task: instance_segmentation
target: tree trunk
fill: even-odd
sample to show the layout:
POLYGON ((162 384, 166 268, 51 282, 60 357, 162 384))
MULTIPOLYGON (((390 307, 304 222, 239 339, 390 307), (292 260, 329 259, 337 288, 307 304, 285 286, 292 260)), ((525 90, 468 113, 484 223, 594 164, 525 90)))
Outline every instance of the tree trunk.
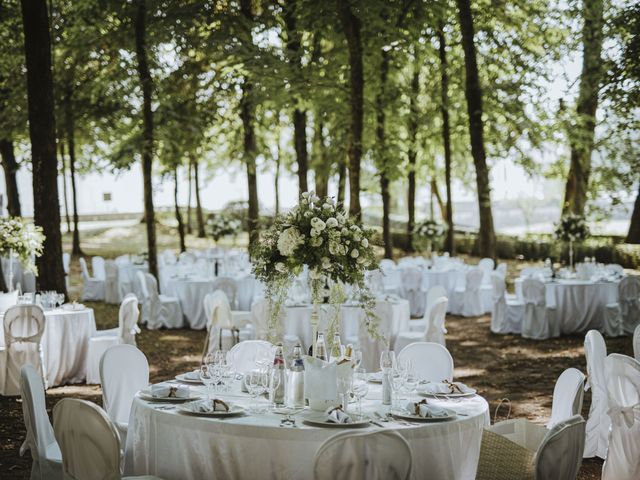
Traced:
POLYGON ((71 224, 69 212, 68 197, 66 166, 64 143, 61 138, 58 142, 60 159, 62 167, 63 187, 64 204, 66 224, 67 226, 67 233, 71 233, 71 224))
POLYGON ((435 175, 433 175, 430 182, 430 187, 432 196, 434 196, 438 205, 442 218, 445 219, 447 215, 447 206, 442 197, 440 193, 435 175))
POLYGON ((275 216, 279 215, 280 211, 280 199, 279 182, 280 176, 281 158, 281 154, 280 133, 279 133, 277 145, 277 155, 275 167, 274 182, 275 206, 275 216))
POLYGON ((628 234, 625 241, 626 243, 635 244, 640 244, 640 183, 638 186, 638 194, 635 201, 630 223, 628 234))
POLYGON ((472 155, 475 164, 480 226, 478 240, 479 252, 481 256, 495 258, 495 245, 496 241, 491 206, 491 196, 488 167, 486 161, 486 155, 484 146, 482 94, 478 71, 474 41, 474 28, 470 0, 457 0, 465 63, 465 95, 467 102, 472 155))
POLYGON ((192 228, 192 222, 191 217, 192 211, 191 207, 192 191, 192 162, 191 157, 189 157, 188 168, 188 190, 187 213, 187 218, 186 229, 188 234, 192 234, 193 229, 192 228))
POLYGON ((136 16, 134 25, 138 76, 142 87, 143 99, 142 109, 143 117, 142 152, 142 162, 144 193, 144 200, 145 220, 147 236, 148 258, 149 273, 158 278, 155 220, 153 199, 152 174, 154 131, 153 133, 152 94, 153 84, 148 65, 146 46, 146 0, 137 0, 136 16))
POLYGON ((71 105, 71 99, 68 93, 65 97, 65 124, 66 136, 68 144, 70 172, 71 179, 72 193, 73 219, 72 250, 72 255, 79 256, 83 254, 80 244, 79 227, 79 218, 77 204, 76 173, 75 142, 75 125, 73 111, 71 105))
POLYGON ((347 173, 347 163, 345 158, 342 158, 338 165, 338 184, 337 199, 337 203, 344 204, 345 200, 347 173))
POLYGON ((29 128, 32 150, 32 170, 35 225, 42 227, 45 236, 43 254, 35 260, 38 268, 38 290, 54 290, 66 294, 65 276, 62 261, 62 244, 60 226, 60 212, 57 182, 58 174, 56 152, 53 85, 51 66, 51 55, 48 12, 45 0, 22 0, 21 4, 25 47, 29 128))
POLYGON ((412 236, 415 225, 415 207, 416 185, 417 156, 418 142, 417 136, 418 130, 418 111, 417 100, 419 95, 420 83, 419 85, 420 62, 416 51, 413 66, 413 73, 410 88, 411 93, 410 98, 408 126, 409 136, 408 165, 407 213, 408 211, 407 233, 409 240, 408 245, 410 253, 414 251, 412 243, 412 236))
POLYGON ((314 130, 313 153, 314 155, 315 187, 317 195, 321 198, 328 196, 328 185, 331 166, 331 162, 328 160, 324 140, 324 124, 320 118, 320 114, 316 114, 315 121, 314 130))
POLYGON ((571 212, 583 216, 586 203, 591 169, 591 156, 594 144, 594 138, 599 91, 603 73, 601 54, 603 41, 603 0, 583 0, 583 16, 584 24, 582 32, 583 52, 583 62, 580 80, 580 86, 576 110, 576 123, 569 133, 571 147, 570 166, 566 184, 563 213, 571 212))
POLYGON ((446 214, 445 219, 447 226, 444 248, 451 255, 455 255, 455 247, 453 217, 451 179, 451 142, 449 112, 449 101, 448 86, 449 82, 448 73, 448 63, 446 49, 446 38, 444 32, 444 25, 440 24, 437 32, 439 43, 440 73, 441 79, 441 102, 440 107, 442 118, 442 137, 444 150, 445 172, 446 198, 446 214))
POLYGON ((244 158, 247 170, 248 194, 249 199, 248 204, 248 222, 249 244, 251 248, 258 240, 259 205, 257 185, 256 146, 256 142, 254 128, 253 124, 254 114, 251 98, 252 86, 246 77, 241 102, 241 111, 240 113, 243 126, 244 136, 243 134, 244 158))
POLYGON ((362 152, 363 118, 364 100, 363 93, 364 87, 363 64, 363 54, 360 34, 361 26, 360 21, 353 13, 347 0, 336 0, 338 12, 347 41, 349 55, 350 75, 349 85, 350 89, 350 108, 351 112, 348 151, 349 190, 350 196, 349 214, 357 221, 361 221, 360 190, 360 167, 362 152))
POLYGON ((194 190, 196 202, 196 215, 198 230, 198 238, 205 238, 205 227, 200 195, 199 187, 199 166, 198 161, 194 159, 193 161, 194 173, 194 190))
POLYGON ((21 208, 18 188, 16 176, 19 166, 15 158, 13 142, 8 139, 2 139, 0 142, 0 155, 4 172, 7 198, 7 205, 8 215, 11 217, 21 217, 21 208))
POLYGON ((376 96, 376 135, 378 155, 381 157, 378 159, 381 193, 383 208, 382 224, 383 230, 384 258, 393 258, 393 250, 389 219, 391 199, 389 189, 389 181, 387 169, 387 159, 385 129, 385 114, 384 107, 385 105, 386 87, 390 60, 388 51, 382 50, 381 55, 381 61, 379 73, 379 90, 376 96))
POLYGON ((7 287, 6 280, 5 282, 4 274, 2 268, 2 262, 0 262, 0 291, 4 292, 8 292, 9 290, 7 287))
POLYGON ((178 201, 178 187, 179 183, 178 174, 178 168, 176 165, 174 172, 174 196, 175 214, 178 225, 178 230, 180 246, 180 252, 186 252, 185 236, 185 232, 184 225, 178 201))

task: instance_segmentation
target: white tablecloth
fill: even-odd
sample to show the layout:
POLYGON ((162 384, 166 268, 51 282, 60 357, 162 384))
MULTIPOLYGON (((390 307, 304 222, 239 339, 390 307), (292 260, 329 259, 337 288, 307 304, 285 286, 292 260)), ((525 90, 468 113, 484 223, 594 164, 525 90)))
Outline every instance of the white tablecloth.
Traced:
MULTIPOLYGON (((618 302, 618 288, 619 282, 589 281, 573 279, 562 279, 554 282, 545 283, 547 305, 556 307, 556 319, 561 325, 561 333, 566 334, 584 332, 590 329, 602 330, 605 312, 604 311, 606 304, 618 302)), ((515 280, 515 288, 517 297, 522 301, 522 277, 515 280)))
MULTIPOLYGON (((81 311, 70 312, 60 309, 45 311, 45 328, 41 342, 47 381, 49 387, 71 383, 79 383, 84 381, 86 376, 86 366, 88 343, 89 338, 95 333, 96 327, 93 310, 89 307, 81 311)), ((4 337, 0 334, 0 345, 4 346, 4 337)))
MULTIPOLYGON (((313 427, 302 423, 306 416, 317 418, 319 413, 306 410, 296 416, 298 428, 279 428, 282 415, 272 413, 247 415, 220 420, 179 414, 174 410, 155 410, 152 403, 134 398, 127 435, 125 475, 157 475, 166 480, 235 479, 312 479, 315 452, 326 439, 342 431, 334 428, 313 427)), ((477 396, 458 401, 433 401, 465 415, 450 421, 418 424, 409 426, 394 422, 386 423, 384 428, 396 430, 408 440, 413 453, 413 469, 412 478, 438 480, 474 479, 477 465, 483 428, 489 424, 488 404, 482 397, 477 396)), ((389 409, 381 404, 381 386, 370 384, 369 394, 363 402, 363 413, 371 415, 374 411, 385 412, 389 409)), ((220 395, 223 399, 243 405, 249 404, 247 396, 239 393, 237 381, 233 393, 220 395)), ((373 425, 363 430, 373 431, 381 428, 373 425)))

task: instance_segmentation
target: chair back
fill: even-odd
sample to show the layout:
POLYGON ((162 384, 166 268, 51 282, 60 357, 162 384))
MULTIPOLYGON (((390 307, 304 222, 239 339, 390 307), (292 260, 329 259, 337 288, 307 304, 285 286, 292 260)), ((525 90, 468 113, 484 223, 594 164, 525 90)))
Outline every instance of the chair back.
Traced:
POLYGON ((274 354, 274 345, 267 341, 259 340, 247 340, 236 344, 227 352, 227 363, 238 373, 243 374, 257 368, 256 362, 266 362, 270 364, 273 362, 274 354))
POLYGON ((546 290, 543 282, 534 278, 525 278, 522 283, 522 292, 524 300, 526 304, 532 304, 536 306, 546 306, 546 290))
POLYGON ((640 361, 640 324, 635 328, 633 336, 633 344, 634 356, 637 361, 640 361))
POLYGON ((103 257, 99 256, 93 256, 92 259, 92 269, 94 278, 101 280, 105 280, 106 278, 105 261, 103 257))
POLYGON ((367 283, 372 293, 377 294, 375 293, 380 293, 384 292, 384 275, 381 269, 374 269, 376 270, 367 271, 366 276, 367 283))
POLYGON ((146 292, 143 291, 148 297, 151 302, 159 302, 159 291, 157 281, 155 277, 151 274, 145 272, 143 273, 145 281, 144 283, 146 286, 146 292))
POLYGON ((131 258, 129 254, 125 254, 117 257, 116 257, 115 261, 117 265, 122 266, 126 266, 131 264, 131 258))
POLYGON ((391 259, 385 258, 380 260, 379 264, 380 270, 384 272, 387 270, 392 270, 396 268, 396 263, 391 259))
POLYGON ((579 415, 574 415, 560 422, 550 429, 542 441, 534 457, 535 475, 535 480, 565 480, 576 479, 581 465, 585 440, 585 420, 579 415))
MULTIPOLYGON (((251 308, 251 323, 255 330, 255 337, 259 340, 266 340, 268 336, 269 332, 270 304, 269 299, 262 298, 254 302, 251 308)), ((282 315, 285 312, 281 312, 282 315)))
POLYGON ((640 318, 640 276, 633 276, 629 275, 621 280, 619 286, 619 301, 623 317, 623 328, 626 333, 631 334, 640 318))
POLYGON ((492 295, 493 303, 495 304, 505 299, 506 289, 505 278, 499 272, 495 272, 491 275, 492 295))
POLYGON ((605 392, 605 396, 604 400, 606 401, 606 379, 604 371, 604 364, 607 354, 607 350, 605 341, 601 333, 596 330, 591 330, 586 333, 584 344, 585 355, 587 367, 588 383, 592 390, 597 389, 605 392))
POLYGON ((136 273, 140 287, 140 291, 142 295, 144 301, 148 300, 150 296, 150 293, 147 284, 146 276, 147 274, 141 270, 137 270, 136 273))
POLYGON ((91 278, 87 267, 86 260, 82 257, 80 257, 79 261, 81 268, 82 277, 84 281, 90 280, 91 278))
POLYGON ((118 278, 118 266, 115 260, 108 260, 104 262, 105 272, 105 280, 113 282, 117 282, 118 278))
POLYGON ((412 458, 411 449, 407 441, 396 431, 383 430, 374 432, 345 432, 332 436, 321 445, 316 453, 314 463, 314 480, 349 479, 386 480, 405 480, 410 478, 412 467, 412 458))
POLYGON ((506 263, 499 263, 496 267, 495 271, 504 278, 506 279, 508 268, 508 267, 506 263))
POLYGON ((125 296, 119 308, 119 334, 124 344, 136 346, 135 335, 141 332, 137 324, 139 317, 138 300, 135 294, 130 293, 125 296))
POLYGON ((490 279, 491 273, 493 272, 495 264, 494 260, 490 258, 483 258, 479 261, 478 266, 483 272, 483 277, 482 284, 489 284, 491 280, 490 279))
POLYGON ((428 320, 430 311, 436 300, 440 299, 442 297, 447 297, 447 290, 441 285, 435 285, 430 287, 426 294, 426 298, 425 311, 424 318, 428 320))
POLYGON ((541 274, 541 269, 537 267, 525 267, 521 269, 520 273, 520 277, 523 278, 535 277, 541 274))
POLYGON ((484 275, 484 271, 478 267, 474 267, 469 270, 466 274, 465 278, 466 284, 465 288, 467 292, 474 292, 478 291, 481 285, 484 275))
POLYGON ((446 345, 445 336, 446 331, 445 326, 446 310, 447 312, 448 301, 447 297, 441 297, 435 301, 431 307, 425 333, 425 341, 438 343, 444 346, 446 345))
POLYGON ((363 309, 359 309, 358 333, 358 343, 362 352, 362 356, 361 367, 370 372, 377 371, 379 367, 380 356, 383 351, 388 349, 392 336, 393 303, 389 301, 376 301, 374 313, 379 320, 377 326, 378 338, 372 340, 366 320, 366 314, 363 309))
POLYGON ((52 444, 56 442, 53 429, 46 410, 45 393, 42 377, 34 367, 30 365, 24 365, 21 369, 21 379, 20 386, 22 402, 22 408, 23 416, 26 428, 26 437, 25 446, 29 448, 34 459, 46 459, 46 449, 52 444))
POLYGON ((585 375, 582 372, 574 368, 568 368, 559 376, 554 387, 551 417, 547 427, 551 428, 560 422, 581 413, 583 400, 585 375))
POLYGON ((121 479, 120 466, 120 438, 116 428, 109 419, 106 413, 98 406, 88 401, 70 398, 64 398, 55 405, 53 412, 53 419, 55 436, 61 449, 63 464, 63 473, 65 478, 76 480, 117 480, 121 479))
POLYGON ((192 265, 196 262, 196 257, 193 253, 189 252, 181 252, 179 255, 178 263, 182 265, 192 265))
POLYGON ((149 382, 149 368, 146 356, 138 349, 131 345, 121 344, 108 348, 100 360, 99 370, 102 388, 103 406, 109 417, 113 422, 127 425, 134 396, 140 390, 148 386, 149 382))
POLYGON ((70 263, 71 257, 69 253, 64 252, 62 255, 63 267, 65 274, 69 275, 70 267, 70 263))
POLYGON ((213 283, 212 287, 214 291, 219 290, 225 293, 228 302, 232 309, 236 306, 236 300, 237 290, 238 286, 237 281, 232 278, 228 277, 221 277, 216 279, 213 283))
POLYGON ((443 380, 452 381, 454 366, 452 357, 448 350, 443 346, 437 343, 429 342, 416 342, 406 346, 397 356, 397 361, 402 362, 411 361, 413 370, 417 377, 422 381, 442 382, 443 380))
POLYGON ((210 329, 213 327, 222 328, 233 328, 234 326, 232 319, 231 310, 225 291, 217 290, 206 295, 203 301, 204 305, 205 314, 208 320, 207 328, 210 329))
POLYGON ((418 291, 421 289, 422 281, 422 269, 418 267, 414 266, 406 266, 401 269, 401 275, 403 288, 405 292, 409 292, 418 291))

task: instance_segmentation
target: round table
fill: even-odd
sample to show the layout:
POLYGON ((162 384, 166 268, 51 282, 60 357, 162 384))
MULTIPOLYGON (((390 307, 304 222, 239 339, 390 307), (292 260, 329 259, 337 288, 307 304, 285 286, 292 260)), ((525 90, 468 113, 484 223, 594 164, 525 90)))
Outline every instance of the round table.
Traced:
MULTIPOLYGON (((313 479, 314 455, 323 442, 345 429, 316 427, 305 424, 303 419, 323 417, 322 413, 307 409, 296 415, 296 428, 280 427, 281 415, 274 413, 250 414, 222 419, 185 415, 165 404, 145 401, 137 396, 133 402, 127 434, 125 469, 125 475, 156 475, 166 480, 233 479, 313 479)), ((488 403, 481 397, 473 397, 457 400, 432 400, 433 404, 443 405, 461 414, 451 421, 404 424, 393 421, 367 427, 357 431, 395 430, 408 440, 413 453, 412 479, 474 479, 478 460, 483 428, 489 425, 488 403)), ((369 394, 363 401, 363 413, 370 416, 375 412, 387 413, 389 407, 381 405, 381 389, 379 385, 370 384, 369 394)), ((246 407, 250 401, 247 395, 240 392, 239 382, 234 383, 231 393, 222 393, 217 397, 246 407)), ((191 390, 204 394, 203 386, 191 390)), ((261 403, 266 406, 267 400, 259 399, 261 403)))

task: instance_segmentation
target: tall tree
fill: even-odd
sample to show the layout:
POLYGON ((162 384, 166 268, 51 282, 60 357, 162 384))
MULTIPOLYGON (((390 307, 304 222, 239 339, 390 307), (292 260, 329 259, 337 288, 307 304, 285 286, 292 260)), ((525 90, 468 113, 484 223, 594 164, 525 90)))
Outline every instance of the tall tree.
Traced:
POLYGON ((194 179, 194 190, 196 202, 196 216, 198 231, 198 238, 205 238, 205 228, 203 211, 201 201, 200 193, 199 170, 199 165, 197 159, 193 157, 194 179))
POLYGON ((583 54, 579 93, 576 110, 576 124, 571 127, 570 136, 571 151, 570 158, 570 167, 566 182, 563 212, 571 212, 579 215, 583 214, 587 199, 591 169, 591 155, 593 151, 599 92, 603 74, 603 64, 601 56, 603 41, 603 0, 583 0, 583 17, 584 23, 582 33, 583 54))
POLYGON ((178 224, 178 232, 179 236, 180 252, 184 252, 186 251, 184 222, 183 222, 178 201, 178 190, 179 182, 178 171, 178 167, 176 164, 174 171, 174 204, 176 220, 178 224))
POLYGON ((385 112, 386 90, 390 59, 388 49, 383 47, 381 54, 381 58, 379 74, 379 90, 376 96, 376 135, 377 145, 379 152, 379 175, 382 201, 383 205, 383 215, 382 219, 384 254, 384 258, 393 258, 393 249, 390 224, 390 206, 391 200, 389 188, 390 181, 389 177, 386 146, 385 129, 385 112))
POLYGON ((148 63, 146 41, 147 6, 145 0, 137 0, 134 24, 135 42, 138 76, 142 88, 143 100, 142 105, 143 125, 141 158, 142 162, 144 193, 144 204, 148 254, 149 273, 158 278, 155 216, 153 200, 152 173, 154 139, 153 126, 152 97, 153 83, 148 63))
POLYGON ((418 98, 420 91, 420 68, 421 66, 417 51, 418 50, 414 50, 414 54, 410 88, 409 103, 408 128, 409 142, 407 157, 408 161, 408 166, 407 209, 408 216, 407 227, 407 233, 409 240, 409 251, 413 251, 413 247, 411 241, 415 223, 415 207, 416 185, 417 162, 418 148, 418 125, 419 121, 418 116, 418 98))
POLYGON ((361 24, 359 19, 353 12, 348 0, 336 0, 339 17, 347 41, 349 62, 350 120, 348 151, 349 195, 349 214, 357 220, 361 220, 360 191, 360 174, 362 151, 364 104, 364 87, 363 52, 361 38, 361 24))
POLYGON ((192 200, 192 184, 193 186, 192 169, 193 167, 191 157, 188 163, 188 175, 187 173, 188 181, 187 209, 186 216, 187 214, 186 229, 187 234, 191 234, 193 230, 192 223, 192 206, 191 208, 192 200))
POLYGON ((18 162, 16 161, 13 142, 8 139, 0 139, 0 155, 4 172, 7 198, 7 208, 9 216, 16 217, 21 217, 21 209, 20 200, 16 176, 19 166, 18 162))
POLYGON ((64 205, 66 225, 66 233, 71 233, 71 222, 69 214, 68 197, 67 185, 66 162, 65 155, 64 142, 62 139, 58 139, 59 154, 60 158, 61 169, 61 173, 63 181, 63 191, 64 205))
POLYGON ((474 39, 474 30, 473 17, 471 9, 470 0, 457 0, 457 2, 465 65, 465 95, 467 102, 467 108, 469 120, 469 131, 471 142, 471 149, 475 167, 480 225, 478 240, 479 254, 484 257, 494 258, 496 253, 495 246, 496 242, 492 212, 490 183, 484 143, 484 126, 482 116, 483 112, 482 91, 479 77, 474 39))
POLYGON ((57 168, 53 86, 51 66, 51 48, 47 7, 45 0, 21 0, 25 48, 29 126, 29 131, 31 142, 34 207, 34 220, 36 225, 42 227, 45 237, 43 253, 36 261, 39 273, 38 280, 40 290, 54 290, 66 293, 65 276, 62 261, 62 245, 60 227, 60 213, 57 181, 58 173, 57 168))
POLYGON ((638 189, 638 193, 635 200, 629 228, 628 233, 625 239, 626 243, 636 244, 640 244, 640 183, 638 189))
POLYGON ((79 256, 83 254, 80 246, 79 225, 79 218, 77 202, 76 169, 75 124, 73 108, 71 102, 71 90, 70 88, 65 92, 64 99, 64 129, 68 147, 72 197, 73 219, 72 250, 72 255, 79 256))

